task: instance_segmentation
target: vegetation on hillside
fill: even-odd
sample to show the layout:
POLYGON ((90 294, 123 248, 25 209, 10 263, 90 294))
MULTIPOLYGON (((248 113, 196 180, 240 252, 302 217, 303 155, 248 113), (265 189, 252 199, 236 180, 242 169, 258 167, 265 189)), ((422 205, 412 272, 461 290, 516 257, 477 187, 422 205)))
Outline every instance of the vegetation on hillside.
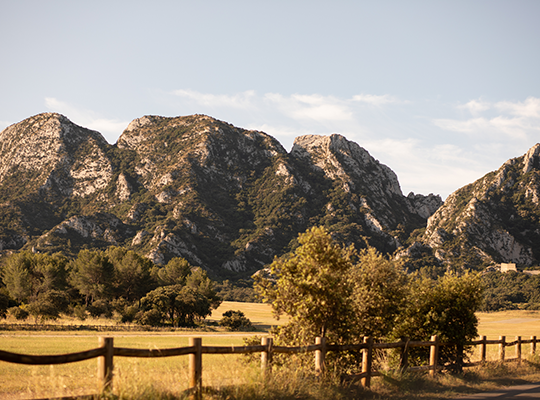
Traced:
MULTIPOLYGON (((275 329, 274 334, 278 343, 305 345, 313 343, 316 336, 326 337, 333 343, 352 343, 365 336, 370 336, 380 340, 407 337, 413 340, 427 340, 433 335, 438 335, 442 341, 454 343, 441 350, 443 362, 450 368, 461 368, 465 343, 477 337, 477 320, 475 313, 482 304, 482 285, 479 275, 463 271, 459 273, 448 273, 435 280, 420 274, 407 275, 399 263, 387 258, 371 247, 358 252, 352 247, 343 247, 334 241, 330 233, 324 227, 314 227, 298 237, 299 247, 293 252, 274 261, 266 275, 260 274, 257 279, 256 288, 273 307, 277 315, 284 313, 290 316, 290 323, 275 329)), ((341 360, 337 365, 346 369, 347 363, 359 361, 353 359, 341 360)))
POLYGON ((132 322, 154 326, 193 326, 211 314, 212 310, 218 307, 221 301, 215 289, 215 284, 201 268, 191 266, 185 259, 174 258, 161 268, 131 250, 119 247, 111 247, 106 250, 81 250, 76 258, 71 260, 60 254, 38 254, 27 251, 16 253, 7 258, 1 269, 2 286, 0 290, 0 317, 5 317, 7 312, 20 319, 33 316, 36 322, 58 318, 60 313, 71 314, 83 320, 89 315, 96 317, 102 316, 111 317, 115 312, 122 322, 132 322))

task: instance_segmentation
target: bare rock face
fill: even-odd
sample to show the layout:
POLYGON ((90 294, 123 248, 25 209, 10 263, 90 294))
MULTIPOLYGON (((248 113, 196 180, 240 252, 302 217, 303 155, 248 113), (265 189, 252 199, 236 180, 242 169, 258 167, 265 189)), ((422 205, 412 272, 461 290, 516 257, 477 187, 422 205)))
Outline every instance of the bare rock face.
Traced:
POLYGON ((12 125, 0 133, 0 181, 4 182, 13 178, 15 185, 17 180, 24 182, 28 189, 37 187, 45 191, 56 191, 62 194, 83 197, 102 189, 107 185, 112 176, 112 167, 103 150, 108 144, 100 133, 77 126, 62 115, 54 113, 47 113, 32 117, 20 123, 12 125))
POLYGON ((427 196, 410 192, 407 197, 411 204, 412 210, 423 218, 427 219, 437 211, 443 204, 443 202, 440 195, 435 195, 431 193, 427 196))
POLYGON ((538 202, 540 194, 540 143, 530 149, 524 156, 509 160, 497 170, 486 175, 475 182, 451 194, 443 205, 429 218, 426 230, 422 240, 426 244, 439 251, 442 261, 450 263, 460 259, 463 264, 487 265, 505 262, 511 262, 526 266, 536 265, 540 260, 540 232, 538 202))
POLYGON ((401 189, 396 175, 391 169, 375 160, 368 152, 357 144, 348 140, 340 135, 334 134, 330 136, 309 135, 301 136, 295 139, 291 154, 296 157, 310 159, 314 167, 322 170, 329 179, 342 181, 344 190, 349 191, 354 190, 359 181, 372 186, 373 190, 384 196, 394 194, 402 197, 401 189), (371 173, 365 172, 372 169, 371 173))
POLYGON ((369 232, 383 236, 391 247, 399 247, 399 240, 388 233, 393 230, 400 224, 405 225, 411 225, 420 224, 435 211, 442 202, 439 197, 431 195, 426 198, 420 195, 407 198, 403 196, 396 174, 389 168, 373 158, 368 152, 357 144, 348 140, 340 135, 334 134, 330 136, 307 135, 296 138, 291 152, 292 156, 311 164, 311 168, 322 171, 327 178, 339 184, 344 192, 351 194, 357 200, 350 202, 349 207, 353 208, 357 214, 362 214, 365 225, 369 232))
MULTIPOLYGON (((297 138, 290 154, 275 139, 263 132, 242 129, 204 115, 178 117, 144 116, 131 122, 114 145, 109 145, 99 133, 77 126, 62 115, 46 112, 9 127, 0 134, 0 219, 10 221, 10 227, 0 225, 0 250, 35 247, 39 251, 63 251, 74 255, 83 247, 104 248, 111 245, 126 246, 148 257, 157 264, 163 264, 173 257, 183 257, 215 274, 246 276, 261 268, 289 249, 289 243, 312 225, 327 225, 340 241, 363 247, 366 241, 384 252, 394 252, 414 229, 425 227, 426 220, 441 204, 439 196, 403 195, 396 175, 391 169, 375 160, 365 149, 339 135, 324 136, 308 135, 297 138)), ((527 188, 531 201, 538 201, 534 187, 527 188)), ((530 163, 534 168, 534 151, 530 163)))

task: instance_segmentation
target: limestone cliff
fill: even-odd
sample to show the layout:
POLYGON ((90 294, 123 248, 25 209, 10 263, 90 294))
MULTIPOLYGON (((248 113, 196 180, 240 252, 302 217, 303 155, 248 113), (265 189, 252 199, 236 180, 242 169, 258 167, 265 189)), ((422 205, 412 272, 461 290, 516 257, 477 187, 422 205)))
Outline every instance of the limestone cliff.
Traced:
POLYGON ((433 248, 437 258, 444 262, 468 266, 483 266, 504 262, 511 262, 526 266, 537 265, 540 261, 540 210, 539 206, 540 186, 540 144, 536 144, 523 156, 509 160, 496 171, 489 173, 475 182, 458 190, 449 196, 444 205, 437 210, 428 220, 426 231, 421 241, 433 248))
POLYGON ((83 247, 127 246, 149 257, 156 263, 163 263, 172 257, 181 256, 217 275, 233 277, 255 271, 290 249, 291 243, 299 233, 314 225, 327 225, 340 241, 363 247, 367 242, 385 252, 393 252, 415 229, 425 227, 427 218, 442 204, 439 196, 403 195, 395 173, 369 155, 365 149, 339 135, 298 137, 290 154, 272 137, 262 132, 242 129, 204 115, 169 118, 157 116, 144 116, 131 122, 115 145, 108 144, 99 133, 78 126, 59 114, 46 113, 35 116, 7 128, 0 135, 0 250, 34 248, 38 251, 62 251, 73 254, 83 247))

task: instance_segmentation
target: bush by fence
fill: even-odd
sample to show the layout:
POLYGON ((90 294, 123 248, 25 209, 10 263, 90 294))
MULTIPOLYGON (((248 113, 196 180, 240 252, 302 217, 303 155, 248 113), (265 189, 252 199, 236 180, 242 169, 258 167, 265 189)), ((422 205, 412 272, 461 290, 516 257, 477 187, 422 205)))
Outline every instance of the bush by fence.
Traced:
MULTIPOLYGON (((200 397, 202 385, 202 354, 232 354, 261 353, 261 367, 263 377, 271 373, 272 356, 276 353, 292 354, 314 352, 314 370, 316 374, 323 374, 325 370, 325 357, 327 352, 362 351, 362 368, 360 373, 347 377, 351 379, 360 379, 363 387, 370 387, 371 377, 380 376, 382 372, 373 369, 373 352, 378 349, 400 349, 400 371, 427 371, 433 375, 442 368, 438 363, 439 346, 455 346, 450 343, 440 343, 437 336, 433 336, 430 341, 411 341, 406 339, 392 343, 377 343, 371 338, 365 336, 363 343, 344 345, 327 344, 325 338, 318 337, 313 345, 292 347, 284 346, 274 346, 272 337, 263 337, 260 345, 242 346, 202 346, 202 338, 191 338, 187 347, 148 350, 114 347, 114 339, 110 337, 99 337, 99 347, 82 352, 57 355, 29 355, 0 351, 0 361, 31 365, 50 365, 70 363, 98 358, 98 374, 100 391, 112 390, 114 357, 165 357, 189 355, 189 390, 195 398, 200 397), (426 365, 416 366, 409 366, 408 359, 409 349, 414 347, 429 347, 429 361, 426 365)), ((496 340, 488 340, 485 335, 481 339, 470 342, 466 345, 480 346, 480 360, 473 363, 462 363, 461 367, 480 365, 486 361, 487 345, 499 345, 498 361, 502 362, 522 359, 522 344, 530 344, 530 354, 535 356, 537 340, 536 336, 523 340, 519 336, 513 341, 507 342, 505 335, 496 340), (515 358, 506 358, 506 347, 515 346, 515 358)))

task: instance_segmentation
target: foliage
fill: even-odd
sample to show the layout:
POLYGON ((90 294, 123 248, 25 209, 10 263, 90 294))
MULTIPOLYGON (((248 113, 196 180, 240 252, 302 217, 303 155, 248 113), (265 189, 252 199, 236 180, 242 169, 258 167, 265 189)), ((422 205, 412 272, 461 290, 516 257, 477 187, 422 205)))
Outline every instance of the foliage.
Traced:
POLYGON ((11 315, 18 320, 24 320, 28 318, 29 314, 29 313, 25 308, 17 306, 13 306, 15 307, 11 307, 7 310, 10 315, 11 315))
POLYGON ((399 263, 391 260, 379 253, 371 247, 360 252, 357 265, 352 269, 352 278, 354 282, 353 298, 354 304, 354 324, 357 328, 356 336, 368 336, 380 338, 386 337, 391 334, 394 328, 402 316, 409 290, 409 280, 399 263))
POLYGON ((5 288, 0 288, 0 319, 6 318, 8 307, 9 309, 9 304, 10 298, 9 294, 5 288))
POLYGON ((461 358, 462 351, 466 350, 465 343, 477 337, 478 320, 475 313, 480 308, 482 301, 482 286, 481 279, 479 274, 467 272, 461 275, 449 272, 436 281, 420 276, 413 280, 408 297, 406 301, 407 306, 394 333, 395 337, 407 337, 413 340, 427 340, 433 335, 438 335, 440 342, 455 343, 456 347, 443 345, 440 350, 441 361, 451 367, 460 368, 461 358))
POLYGON ((236 311, 232 310, 228 310, 222 314, 222 318, 219 323, 222 326, 226 328, 231 331, 250 330, 252 326, 251 322, 245 315, 242 311, 238 310, 236 311))
POLYGON ((49 290, 49 291, 40 293, 37 298, 28 305, 27 308, 28 313, 35 318, 36 323, 42 322, 45 320, 54 320, 58 318, 61 312, 65 312, 68 308, 69 304, 69 299, 65 292, 56 290, 49 290))
POLYGON ((253 302, 259 302, 261 301, 254 290, 252 282, 247 282, 244 280, 240 280, 233 282, 226 280, 222 282, 217 284, 216 284, 215 288, 218 295, 223 301, 253 302))
POLYGON ((136 317, 139 323, 147 325, 163 325, 168 324, 175 327, 182 326, 193 326, 197 320, 201 320, 210 315, 212 310, 218 307, 221 301, 213 287, 213 283, 201 268, 191 267, 184 259, 175 259, 168 263, 162 276, 173 282, 182 282, 159 287, 149 292, 141 300, 141 310, 136 317), (189 274, 185 275, 188 270, 189 274))
POLYGON ((36 254, 29 251, 24 251, 14 254, 6 259, 2 272, 2 279, 11 297, 20 302, 28 302, 36 300, 40 294, 53 290, 65 290, 67 286, 66 277, 66 271, 68 260, 60 254, 36 254))
POLYGON ((277 279, 265 279, 259 275, 256 280, 256 287, 265 299, 271 302, 277 317, 284 312, 291 317, 289 324, 281 331, 281 336, 287 336, 292 342, 304 342, 316 336, 328 336, 336 341, 348 338, 350 330, 350 316, 353 310, 351 301, 352 285, 349 275, 353 265, 351 259, 354 253, 354 248, 344 248, 334 242, 329 232, 324 227, 314 227, 299 236, 298 241, 300 245, 292 254, 274 260, 270 267, 271 272, 277 279))
POLYGON ((76 260, 71 263, 69 279, 72 286, 78 290, 85 298, 85 304, 88 305, 97 300, 108 300, 112 295, 113 289, 112 285, 114 273, 114 267, 107 256, 105 252, 98 250, 81 250, 78 255, 76 260))
POLYGON ((524 308, 537 309, 540 305, 540 275, 529 275, 525 273, 512 271, 502 273, 498 271, 490 271, 482 274, 482 281, 485 287, 484 301, 480 311, 494 311, 524 308))
MULTIPOLYGON (((330 341, 336 343, 350 342, 365 335, 380 339, 407 336, 414 340, 427 340, 433 335, 439 335, 440 341, 453 343, 458 347, 446 346, 441 351, 442 360, 451 366, 459 363, 466 342, 476 337, 478 323, 475 314, 482 302, 482 287, 479 275, 470 273, 448 273, 436 280, 417 274, 408 278, 399 262, 386 258, 371 247, 356 253, 350 248, 343 248, 333 241, 331 235, 323 228, 314 228, 299 236, 300 247, 287 257, 275 260, 271 267, 271 275, 263 276, 259 274, 255 285, 267 301, 271 301, 276 313, 287 313, 290 317, 290 322, 276 330, 276 341, 291 344, 309 344, 314 342, 314 337, 327 335, 330 341)), ((340 368, 357 361, 352 357, 342 357, 340 368)))
POLYGON ((179 285, 171 285, 158 288, 148 293, 142 300, 143 312, 140 318, 141 322, 148 320, 148 312, 152 317, 153 325, 161 325, 168 324, 175 327, 182 326, 193 326, 196 319, 205 317, 211 314, 211 303, 203 294, 190 287, 179 285), (159 321, 157 321, 157 315, 159 315, 159 321))
POLYGON ((123 247, 112 247, 106 250, 107 257, 112 264, 114 272, 113 289, 116 297, 122 297, 129 301, 140 300, 147 292, 156 287, 152 274, 153 263, 148 259, 139 255, 133 251, 123 247))
POLYGON ((178 257, 174 257, 166 265, 159 270, 158 275, 158 279, 160 286, 163 286, 179 284, 181 285, 185 284, 187 276, 190 274, 192 267, 186 259, 178 257))

